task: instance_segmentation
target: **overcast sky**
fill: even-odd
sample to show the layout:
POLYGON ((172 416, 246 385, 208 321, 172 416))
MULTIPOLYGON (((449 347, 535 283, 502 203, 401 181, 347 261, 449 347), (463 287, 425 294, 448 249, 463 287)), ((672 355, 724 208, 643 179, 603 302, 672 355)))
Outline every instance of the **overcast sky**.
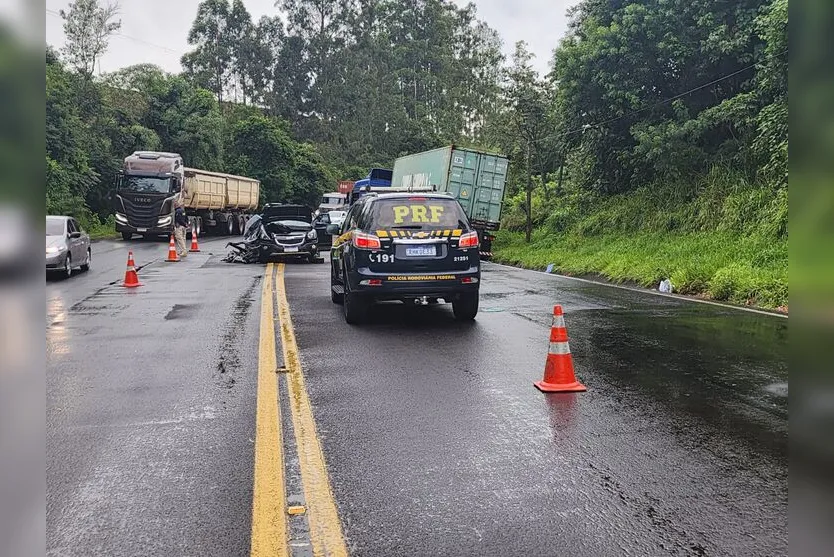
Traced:
MULTIPOLYGON (((120 0, 122 27, 119 35, 112 37, 108 51, 100 62, 101 72, 107 72, 138 63, 153 63, 170 72, 181 72, 180 57, 190 49, 186 39, 189 28, 195 17, 200 0, 120 0)), ((504 43, 504 51, 509 57, 517 40, 526 40, 535 56, 534 65, 541 74, 547 73, 552 51, 564 35, 567 28, 566 11, 579 0, 474 0, 479 17, 499 32, 504 43)), ((60 49, 64 40, 61 18, 57 14, 58 10, 67 8, 70 0, 46 0, 46 43, 60 49)), ((275 0, 243 0, 255 22, 263 15, 275 15, 275 0)), ((467 0, 453 0, 460 5, 465 5, 467 0)))

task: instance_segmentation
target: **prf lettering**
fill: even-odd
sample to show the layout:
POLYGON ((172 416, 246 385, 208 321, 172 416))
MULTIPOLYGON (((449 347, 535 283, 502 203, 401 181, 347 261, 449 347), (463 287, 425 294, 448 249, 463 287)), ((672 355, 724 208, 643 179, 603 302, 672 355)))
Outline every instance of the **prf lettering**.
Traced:
POLYGON ((394 218, 395 224, 402 224, 406 218, 410 215, 412 223, 439 223, 444 210, 444 206, 436 206, 412 205, 408 206, 393 206, 394 218))

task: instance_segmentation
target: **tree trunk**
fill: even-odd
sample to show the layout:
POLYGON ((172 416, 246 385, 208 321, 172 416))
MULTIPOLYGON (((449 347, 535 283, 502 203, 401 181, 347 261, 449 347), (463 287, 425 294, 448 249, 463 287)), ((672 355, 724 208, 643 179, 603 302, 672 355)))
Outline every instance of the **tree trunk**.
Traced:
POLYGON ((526 155, 526 174, 527 178, 526 189, 526 242, 530 244, 532 231, 532 181, 531 166, 530 145, 528 140, 526 155))

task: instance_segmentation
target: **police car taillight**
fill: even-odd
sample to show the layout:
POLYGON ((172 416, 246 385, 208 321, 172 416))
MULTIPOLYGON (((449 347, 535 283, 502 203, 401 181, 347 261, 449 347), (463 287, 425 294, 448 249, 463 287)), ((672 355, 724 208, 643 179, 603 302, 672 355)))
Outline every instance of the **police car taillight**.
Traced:
POLYGON ((460 235, 458 247, 461 248, 469 248, 478 247, 479 243, 478 236, 476 231, 472 231, 461 236, 460 235))
POLYGON ((354 247, 361 249, 367 249, 371 250, 376 249, 381 249, 381 245, 380 240, 377 236, 357 231, 353 233, 352 238, 354 247))

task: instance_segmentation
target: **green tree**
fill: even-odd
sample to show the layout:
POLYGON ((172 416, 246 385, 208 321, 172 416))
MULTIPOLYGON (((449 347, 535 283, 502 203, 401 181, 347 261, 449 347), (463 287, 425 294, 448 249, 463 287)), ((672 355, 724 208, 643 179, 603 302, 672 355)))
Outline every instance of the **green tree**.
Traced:
POLYGON ((287 201, 292 187, 294 155, 294 143, 290 137, 286 128, 275 119, 262 116, 252 116, 237 123, 232 130, 228 146, 227 158, 229 167, 235 173, 256 178, 261 181, 262 192, 261 197, 262 203, 287 201))
POLYGON ((313 205, 328 186, 335 180, 328 172, 322 158, 312 145, 296 143, 289 135, 286 122, 260 115, 246 118, 238 122, 232 129, 227 157, 230 169, 237 173, 259 179, 262 185, 261 202, 292 202, 313 205))
POLYGON ((68 10, 60 10, 60 16, 64 21, 63 28, 66 38, 65 47, 61 50, 68 63, 86 79, 91 79, 98 59, 106 52, 110 36, 118 31, 121 27, 121 21, 114 21, 119 11, 118 3, 109 3, 103 6, 99 4, 98 0, 76 0, 70 3, 68 10))
POLYGON ((541 80, 531 64, 533 56, 528 50, 524 40, 516 43, 512 67, 507 71, 505 93, 506 106, 500 128, 509 132, 506 140, 500 140, 504 151, 523 161, 525 186, 526 240, 530 242, 533 226, 532 197, 536 184, 532 175, 538 172, 541 178, 548 169, 552 151, 548 150, 546 142, 547 134, 554 132, 549 123, 549 93, 545 81, 541 80))
POLYGON ((87 145, 84 130, 85 126, 79 113, 73 81, 73 76, 67 72, 51 51, 47 51, 46 76, 46 119, 45 123, 46 163, 46 207, 48 213, 80 215, 86 209, 84 199, 89 189, 99 181, 99 177, 91 167, 87 151, 87 145))
POLYGON ((758 68, 757 80, 763 107, 757 118, 757 134, 753 144, 762 161, 762 171, 766 178, 779 185, 787 185, 788 173, 788 0, 774 0, 756 21, 757 31, 766 44, 758 68))
POLYGON ((642 3, 606 2, 596 0, 583 2, 576 12, 571 35, 555 50, 553 80, 559 84, 561 119, 570 123, 569 129, 580 129, 587 124, 595 125, 581 137, 593 154, 593 164, 586 186, 604 192, 626 191, 662 175, 679 176, 703 171, 716 162, 734 163, 749 173, 755 170, 748 155, 749 137, 755 105, 738 96, 752 90, 751 67, 761 43, 752 29, 761 0, 728 3, 705 0, 654 0, 642 3))
POLYGON ((205 0, 199 4, 197 15, 188 34, 188 44, 197 47, 182 57, 181 62, 186 74, 196 85, 214 92, 218 102, 222 102, 229 81, 233 58, 230 33, 230 9, 228 0, 205 0))

